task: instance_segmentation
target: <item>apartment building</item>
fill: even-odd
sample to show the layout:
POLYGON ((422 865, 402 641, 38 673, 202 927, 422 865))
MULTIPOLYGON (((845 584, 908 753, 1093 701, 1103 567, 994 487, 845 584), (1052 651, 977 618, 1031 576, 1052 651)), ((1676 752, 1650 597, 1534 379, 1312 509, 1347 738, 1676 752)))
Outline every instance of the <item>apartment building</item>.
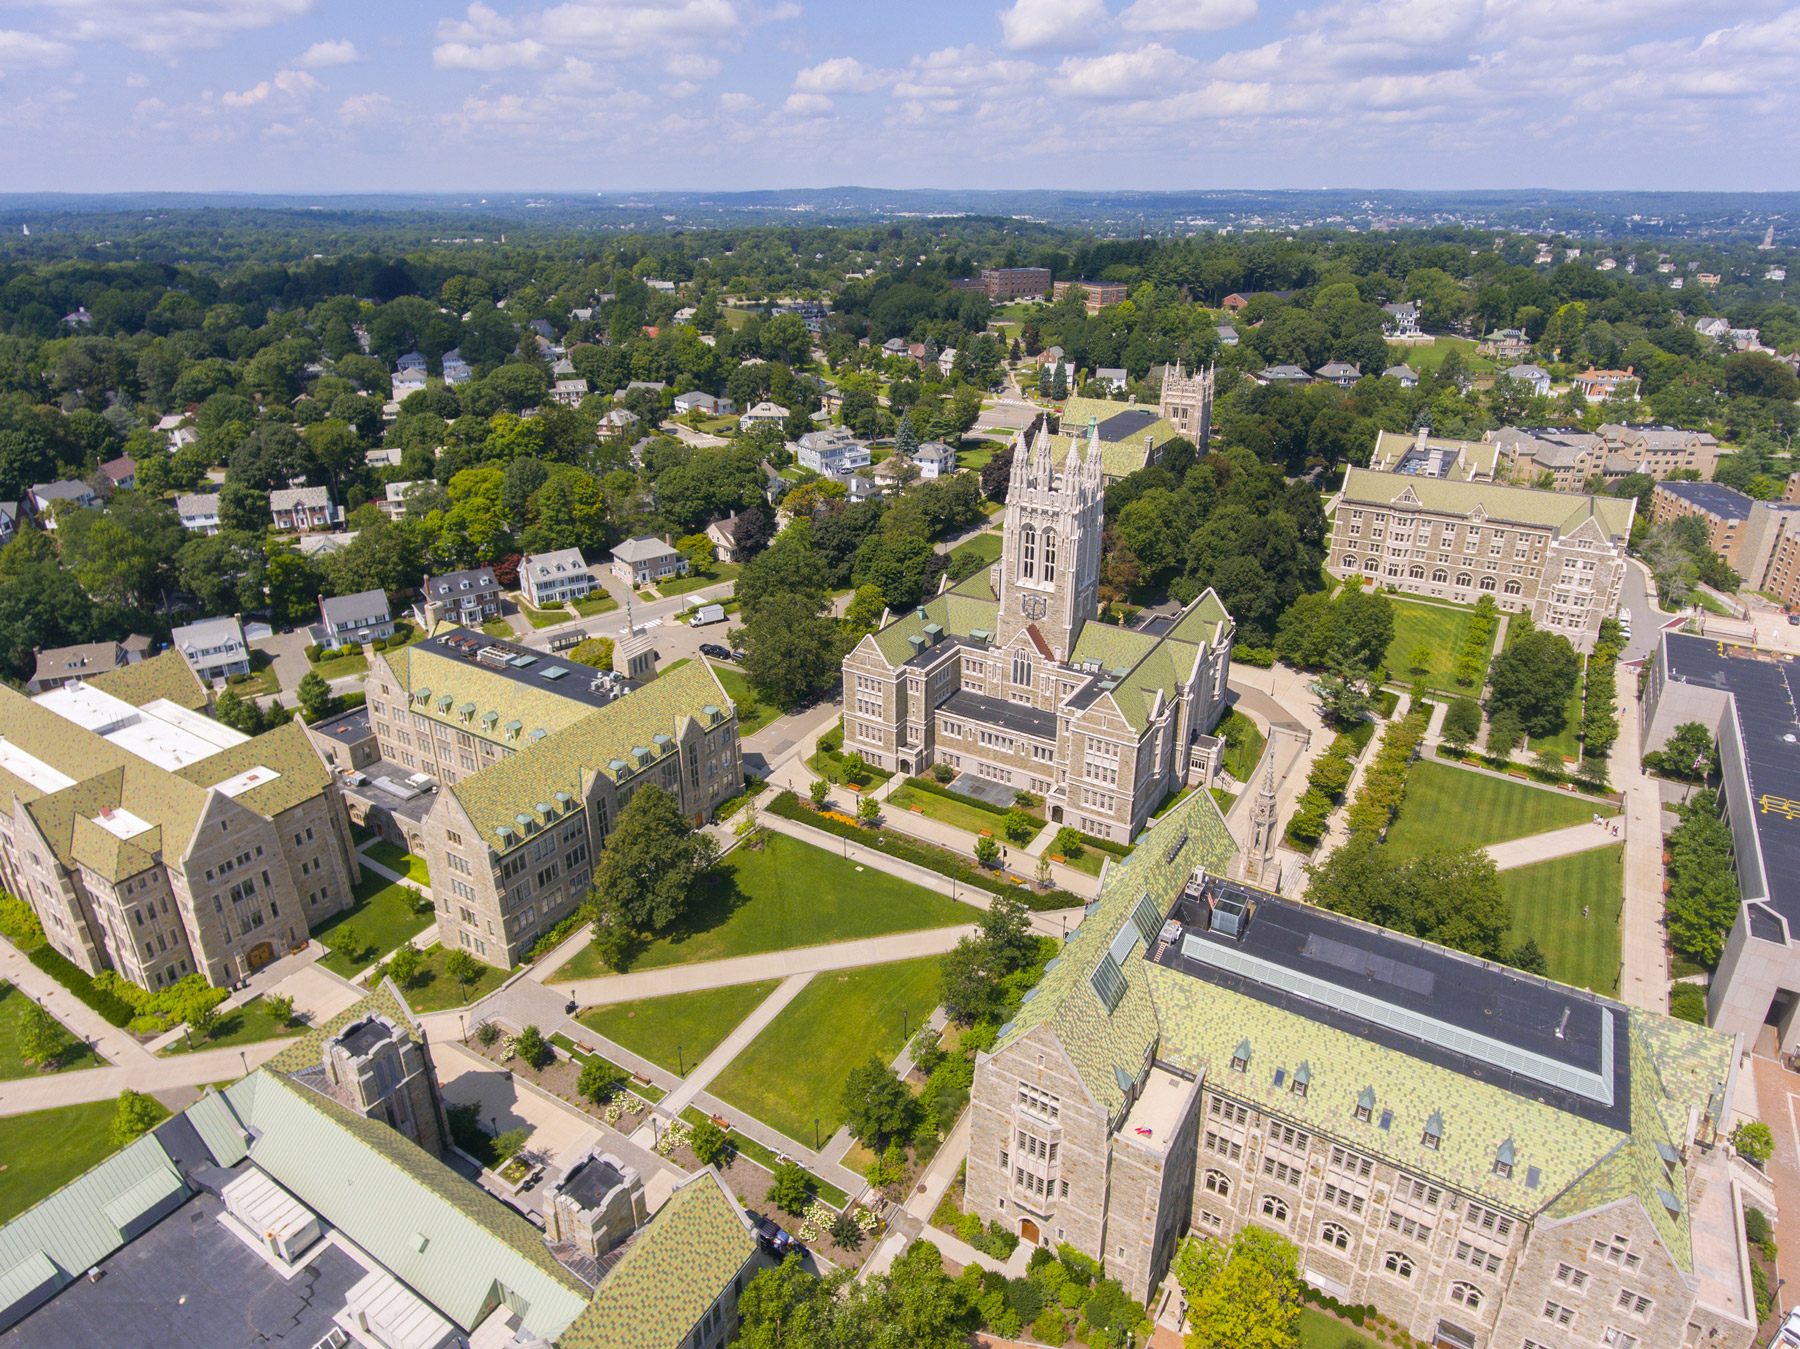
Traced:
POLYGON ((1154 1300, 1184 1233, 1227 1240, 1253 1223, 1292 1240, 1307 1284, 1346 1303, 1371 1304, 1421 1342, 1455 1349, 1748 1347, 1757 1321, 1742 1277, 1741 1195, 1719 1136, 1729 1125, 1739 1037, 1677 1021, 1222 879, 1235 851, 1211 797, 1192 793, 1126 861, 1111 866, 1101 895, 1031 997, 976 1064, 965 1193, 972 1211, 1041 1246, 1067 1242, 1097 1260, 1140 1302, 1154 1300))
POLYGON ((1498 446, 1500 472, 1522 484, 1569 492, 1585 492, 1589 481, 1597 476, 1610 483, 1633 473, 1644 473, 1662 482, 1678 472, 1711 478, 1718 458, 1718 443, 1710 434, 1660 426, 1628 426, 1604 423, 1595 433, 1572 427, 1509 427, 1484 434, 1484 440, 1498 446))
POLYGON ((1234 622, 1210 589, 1160 632, 1131 631, 1094 622, 1104 501, 1104 452, 1093 424, 1085 437, 1062 437, 1040 426, 1026 436, 1015 454, 1007 501, 1004 551, 999 562, 863 638, 844 660, 845 743, 882 769, 916 774, 939 762, 959 771, 958 788, 1008 804, 1015 790, 1043 796, 1050 820, 1119 842, 1129 841, 1170 791, 1209 771, 1210 732, 1224 709, 1234 622))
POLYGON ((423 854, 434 878, 440 940, 503 968, 516 964, 539 936, 583 901, 597 853, 631 795, 644 782, 654 783, 677 799, 683 814, 700 823, 742 784, 735 708, 705 660, 666 673, 643 687, 461 628, 412 646, 375 654, 367 683, 369 716, 384 759, 433 778, 440 787, 420 826, 423 854))
POLYGON ((1022 298, 1042 297, 1053 288, 1050 269, 1039 267, 1011 267, 1007 268, 986 268, 981 271, 981 281, 990 300, 1001 303, 1022 298))
POLYGON ((234 984, 307 939, 311 926, 350 906, 359 872, 338 791, 297 722, 250 738, 205 716, 206 694, 181 654, 173 652, 30 698, 0 688, 0 874, 7 889, 32 904, 53 947, 90 975, 108 968, 152 991, 197 971, 215 986, 234 984))
POLYGON ((1768 590, 1786 602, 1800 601, 1800 575, 1795 567, 1800 548, 1794 537, 1800 530, 1800 502, 1762 502, 1718 483, 1658 482, 1652 497, 1652 515, 1657 524, 1689 516, 1703 520, 1708 528, 1708 545, 1754 589, 1768 590))
POLYGON ((1331 524, 1326 567, 1333 575, 1465 604, 1490 594, 1501 609, 1529 612, 1538 627, 1567 636, 1579 651, 1592 650, 1601 621, 1617 611, 1636 499, 1574 495, 1483 482, 1450 480, 1421 473, 1383 472, 1352 468, 1327 511, 1331 524))

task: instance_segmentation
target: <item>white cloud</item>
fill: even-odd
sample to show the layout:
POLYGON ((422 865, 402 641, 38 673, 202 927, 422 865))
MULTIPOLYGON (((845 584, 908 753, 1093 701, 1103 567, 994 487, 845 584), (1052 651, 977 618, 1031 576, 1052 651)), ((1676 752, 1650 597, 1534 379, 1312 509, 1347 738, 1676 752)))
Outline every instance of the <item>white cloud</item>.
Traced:
POLYGON ((664 62, 664 69, 667 73, 680 79, 692 81, 711 79, 718 75, 721 65, 716 58, 692 52, 677 52, 670 55, 664 62))
POLYGON ((1097 36, 1110 26, 1111 18, 1101 0, 1017 0, 1013 7, 999 14, 1005 44, 1009 48, 1024 50, 1070 50, 1092 45, 1097 36))
POLYGON ((64 64, 72 55, 74 50, 67 44, 50 39, 36 33, 14 30, 0 30, 0 71, 43 68, 64 64))
POLYGON ((305 71, 281 70, 270 80, 265 80, 242 92, 225 92, 220 101, 227 107, 251 107, 279 100, 300 98, 322 87, 317 79, 305 71))
POLYGON ((784 102, 784 111, 790 114, 800 116, 825 116, 835 109, 831 99, 821 94, 805 93, 793 93, 784 102))
POLYGON ((125 83, 128 88, 140 88, 147 87, 149 83, 149 77, 139 72, 133 72, 126 77, 125 83))
MULTIPOLYGON (((433 60, 437 67, 488 71, 549 65, 553 53, 618 56, 661 50, 671 63, 694 48, 740 35, 750 24, 730 0, 569 0, 544 10, 504 15, 477 0, 467 6, 464 19, 443 19, 437 26, 433 60)), ((711 77, 717 70, 716 61, 709 72, 670 71, 682 78, 711 77)))
POLYGON ((304 69, 317 69, 355 63, 363 59, 354 42, 345 39, 320 41, 314 44, 296 60, 295 65, 304 69))
POLYGON ((525 38, 511 41, 474 44, 455 42, 440 44, 433 49, 433 64, 440 69, 463 69, 488 72, 515 68, 543 66, 551 55, 545 46, 534 39, 525 38))
POLYGON ((1076 95, 1099 98, 1142 97, 1157 91, 1166 83, 1188 80, 1196 66, 1194 61, 1163 45, 1154 43, 1135 51, 1117 52, 1094 58, 1067 58, 1058 69, 1058 84, 1063 90, 1076 95))
POLYGON ((348 124, 366 124, 391 119, 395 104, 392 98, 379 92, 350 96, 344 100, 338 111, 339 120, 348 124))
POLYGON ((721 112, 729 116, 736 116, 752 112, 761 106, 759 100, 747 93, 735 91, 728 91, 719 95, 719 105, 721 112))
POLYGON ((853 57, 837 57, 797 72, 793 87, 800 92, 824 94, 854 92, 865 92, 876 86, 891 82, 892 76, 870 69, 853 57))
POLYGON ((257 30, 301 17, 310 11, 314 0, 180 0, 180 4, 159 0, 13 0, 18 4, 49 9, 54 15, 57 36, 77 41, 117 41, 142 52, 173 53, 185 49, 217 47, 234 34, 257 30))
POLYGON ((1136 0, 1120 16, 1121 27, 1133 31, 1163 33, 1211 33, 1235 27, 1255 19, 1258 11, 1257 0, 1136 0))

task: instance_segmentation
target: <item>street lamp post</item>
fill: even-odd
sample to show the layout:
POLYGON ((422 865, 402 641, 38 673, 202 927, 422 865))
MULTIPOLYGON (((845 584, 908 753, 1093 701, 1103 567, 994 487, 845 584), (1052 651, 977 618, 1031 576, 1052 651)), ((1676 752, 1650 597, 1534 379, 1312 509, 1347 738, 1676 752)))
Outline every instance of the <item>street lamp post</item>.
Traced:
POLYGON ((678 1054, 678 1076, 685 1077, 685 1063, 682 1048, 679 1042, 677 1046, 678 1054))
POLYGON ((240 1058, 243 1068, 243 1075, 248 1076, 247 1058, 247 1054, 245 1050, 240 1050, 240 1058))
POLYGON ((819 1136, 820 1120, 816 1117, 814 1121, 815 1139, 815 1153, 818 1152, 820 1143, 819 1136))

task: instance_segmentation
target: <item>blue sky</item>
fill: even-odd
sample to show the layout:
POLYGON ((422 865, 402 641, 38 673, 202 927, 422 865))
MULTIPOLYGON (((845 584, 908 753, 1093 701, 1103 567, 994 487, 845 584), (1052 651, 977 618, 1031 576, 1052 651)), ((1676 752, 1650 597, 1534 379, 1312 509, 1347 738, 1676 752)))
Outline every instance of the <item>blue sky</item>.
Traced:
POLYGON ((264 191, 733 189, 840 185, 1050 188, 1483 187, 1782 189, 1800 188, 1800 6, 1772 0, 1362 0, 1310 5, 1263 0, 1020 0, 1002 5, 931 0, 520 0, 0 0, 0 184, 10 191, 192 189, 264 191))

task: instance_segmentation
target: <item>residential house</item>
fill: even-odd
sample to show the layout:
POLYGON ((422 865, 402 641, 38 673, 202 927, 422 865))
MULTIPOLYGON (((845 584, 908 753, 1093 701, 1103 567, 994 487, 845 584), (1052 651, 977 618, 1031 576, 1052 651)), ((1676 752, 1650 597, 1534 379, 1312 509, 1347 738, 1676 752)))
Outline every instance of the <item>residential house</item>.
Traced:
POLYGON ((1215 327, 1215 331, 1221 345, 1227 347, 1236 347, 1240 341, 1240 336, 1236 328, 1230 324, 1222 324, 1215 327))
POLYGON ((334 647, 355 643, 365 643, 391 636, 395 630, 385 590, 374 589, 351 595, 320 599, 320 611, 326 639, 323 645, 334 647))
POLYGON ((171 632, 171 647, 185 659, 197 678, 204 684, 216 683, 232 675, 250 673, 250 650, 239 619, 234 616, 219 616, 176 628, 171 632))
POLYGON ((1127 373, 1124 368, 1110 367, 1102 367, 1095 370, 1093 376, 1094 381, 1101 383, 1111 390, 1122 392, 1127 388, 1127 373))
POLYGON ((1591 369, 1573 377, 1572 383, 1590 403, 1601 402, 1616 395, 1628 396, 1635 401, 1637 396, 1637 382, 1632 367, 1627 367, 1624 371, 1591 369))
POLYGON ((25 685, 26 693, 33 694, 49 691, 75 681, 84 681, 146 660, 152 647, 151 638, 133 634, 123 641, 104 641, 35 651, 36 661, 35 672, 25 685))
POLYGON ((637 414, 621 407, 613 407, 600 417, 597 426, 597 433, 601 436, 626 436, 635 434, 641 420, 637 414))
POLYGON ((220 495, 216 493, 180 494, 176 499, 176 510, 184 529, 207 536, 219 533, 222 527, 219 514, 220 495))
POLYGON ((398 467, 403 457, 403 450, 395 445, 388 447, 374 447, 364 451, 365 466, 372 468, 381 468, 398 467))
POLYGON ((571 359, 566 356, 562 356, 555 361, 550 369, 553 379, 573 378, 577 374, 571 359))
POLYGON ((846 499, 849 504, 856 505, 882 496, 881 485, 871 477, 859 472, 851 472, 839 476, 835 479, 845 485, 847 494, 846 499))
POLYGON ((703 391, 695 390, 676 395, 673 406, 678 415, 697 411, 707 416, 725 416, 736 415, 737 410, 734 401, 728 398, 715 396, 703 391))
POLYGON ((710 523, 704 531, 713 544, 716 558, 723 563, 736 564, 745 559, 740 558, 737 537, 738 513, 733 512, 729 517, 710 523))
POLYGON ((1763 279, 1767 281, 1784 282, 1787 276, 1786 267, 1773 266, 1766 269, 1763 279))
POLYGON ((441 365, 444 382, 448 387, 468 382, 473 378, 473 370, 461 355, 459 347, 444 354, 441 365))
POLYGON ((392 397, 394 402, 400 402, 412 394, 424 391, 427 386, 427 376, 423 367, 399 369, 392 377, 392 397))
POLYGON ((689 569, 688 561, 669 541, 651 536, 638 536, 624 541, 611 550, 613 574, 620 580, 635 587, 644 587, 674 576, 686 575, 689 569))
POLYGON ((1408 301, 1383 305, 1385 336, 1387 340, 1404 343, 1416 340, 1423 335, 1420 325, 1421 311, 1416 303, 1408 301))
POLYGON ((131 489, 135 486, 137 467, 136 461, 128 456, 122 456, 99 465, 98 473, 114 491, 131 489))
POLYGON ((789 414, 789 409, 767 400, 756 403, 739 417, 740 430, 749 431, 756 425, 772 423, 777 425, 784 424, 789 414))
POLYGON ((534 318, 527 321, 525 325, 535 336, 546 342, 554 342, 555 333, 548 321, 542 318, 534 318))
POLYGON ((1266 297, 1285 302, 1293 297, 1294 290, 1278 290, 1243 293, 1234 293, 1225 297, 1221 302, 1221 308, 1234 313, 1241 313, 1253 299, 1266 297))
POLYGON ((428 364, 427 359, 415 349, 400 356, 395 363, 396 371, 403 372, 412 370, 425 371, 428 364))
POLYGON ((1059 374, 1066 389, 1071 393, 1077 388, 1077 368, 1062 359, 1059 351, 1054 357, 1046 353, 1040 363, 1038 386, 1040 390, 1053 390, 1059 374))
POLYGON ((1694 325, 1695 332, 1700 336, 1716 340, 1726 339, 1730 335, 1731 325, 1728 319, 1716 316, 1709 316, 1698 319, 1694 325))
POLYGON ((659 399, 669 386, 663 381, 651 381, 636 380, 628 382, 623 392, 627 394, 635 390, 645 390, 655 395, 659 399))
POLYGON ((331 529, 340 521, 327 486, 282 489, 270 493, 269 500, 271 515, 275 529, 284 532, 302 532, 331 529))
POLYGON ((1525 333, 1519 328, 1497 330, 1490 333, 1477 344, 1477 354, 1503 359, 1519 359, 1529 355, 1531 344, 1525 333))
POLYGON ((908 355, 908 342, 903 338, 895 337, 886 340, 882 345, 883 354, 892 357, 902 357, 908 355))
POLYGON ((1257 382, 1264 385, 1279 384, 1298 384, 1309 383, 1311 378, 1304 370, 1291 364, 1283 363, 1266 367, 1252 376, 1257 382))
POLYGON ((941 351, 936 362, 941 375, 947 378, 951 372, 957 356, 957 348, 949 347, 941 351))
POLYGON ((520 587, 530 605, 540 609, 584 598, 598 587, 598 583, 586 566, 580 548, 570 548, 539 554, 525 555, 518 570, 520 587))
POLYGON ((64 315, 61 321, 66 325, 87 327, 92 325, 93 321, 92 315, 82 306, 78 305, 76 309, 64 315))
POLYGON ((358 530, 335 532, 300 534, 293 540, 294 546, 303 557, 316 559, 346 550, 358 536, 358 530))
POLYGON ((502 591, 491 567, 484 566, 428 577, 424 580, 422 589, 427 629, 434 628, 438 619, 477 628, 483 622, 500 616, 502 591))
POLYGON ((914 462, 919 466, 921 479, 932 480, 956 472, 956 454, 951 447, 941 441, 929 441, 920 445, 914 455, 914 462))
POLYGON ((1408 366, 1404 364, 1389 367, 1383 371, 1383 378, 1395 378, 1403 389, 1410 389, 1417 386, 1419 376, 1408 366))
POLYGON ((866 444, 856 439, 853 432, 844 427, 829 427, 802 435, 792 448, 798 466, 822 475, 833 476, 868 467, 872 459, 866 444))
POLYGON ((553 401, 568 407, 576 407, 588 393, 587 381, 576 378, 574 379, 560 379, 555 382, 551 394, 553 401))
POLYGON ((1550 393, 1551 377, 1546 370, 1534 364, 1523 363, 1511 367, 1501 372, 1504 377, 1528 386, 1533 394, 1539 396, 1546 396, 1550 393))
POLYGON ((16 535, 18 529, 20 508, 17 501, 0 502, 0 546, 10 542, 16 535))
POLYGON ((1722 275, 1708 272, 1701 272, 1696 277, 1697 281, 1704 286, 1715 287, 1722 283, 1722 275))
POLYGON ((407 496, 414 489, 422 486, 429 487, 435 485, 428 482, 423 483, 409 480, 385 483, 383 500, 377 504, 382 513, 391 519, 397 519, 405 514, 407 496))
POLYGON ((1315 373, 1320 380, 1345 388, 1350 387, 1361 377, 1360 367, 1355 364, 1334 360, 1319 368, 1315 373))
POLYGON ((92 488, 82 481, 60 480, 52 483, 36 484, 29 488, 26 499, 28 507, 42 528, 52 531, 56 528, 55 511, 90 508, 96 504, 98 499, 92 488))

